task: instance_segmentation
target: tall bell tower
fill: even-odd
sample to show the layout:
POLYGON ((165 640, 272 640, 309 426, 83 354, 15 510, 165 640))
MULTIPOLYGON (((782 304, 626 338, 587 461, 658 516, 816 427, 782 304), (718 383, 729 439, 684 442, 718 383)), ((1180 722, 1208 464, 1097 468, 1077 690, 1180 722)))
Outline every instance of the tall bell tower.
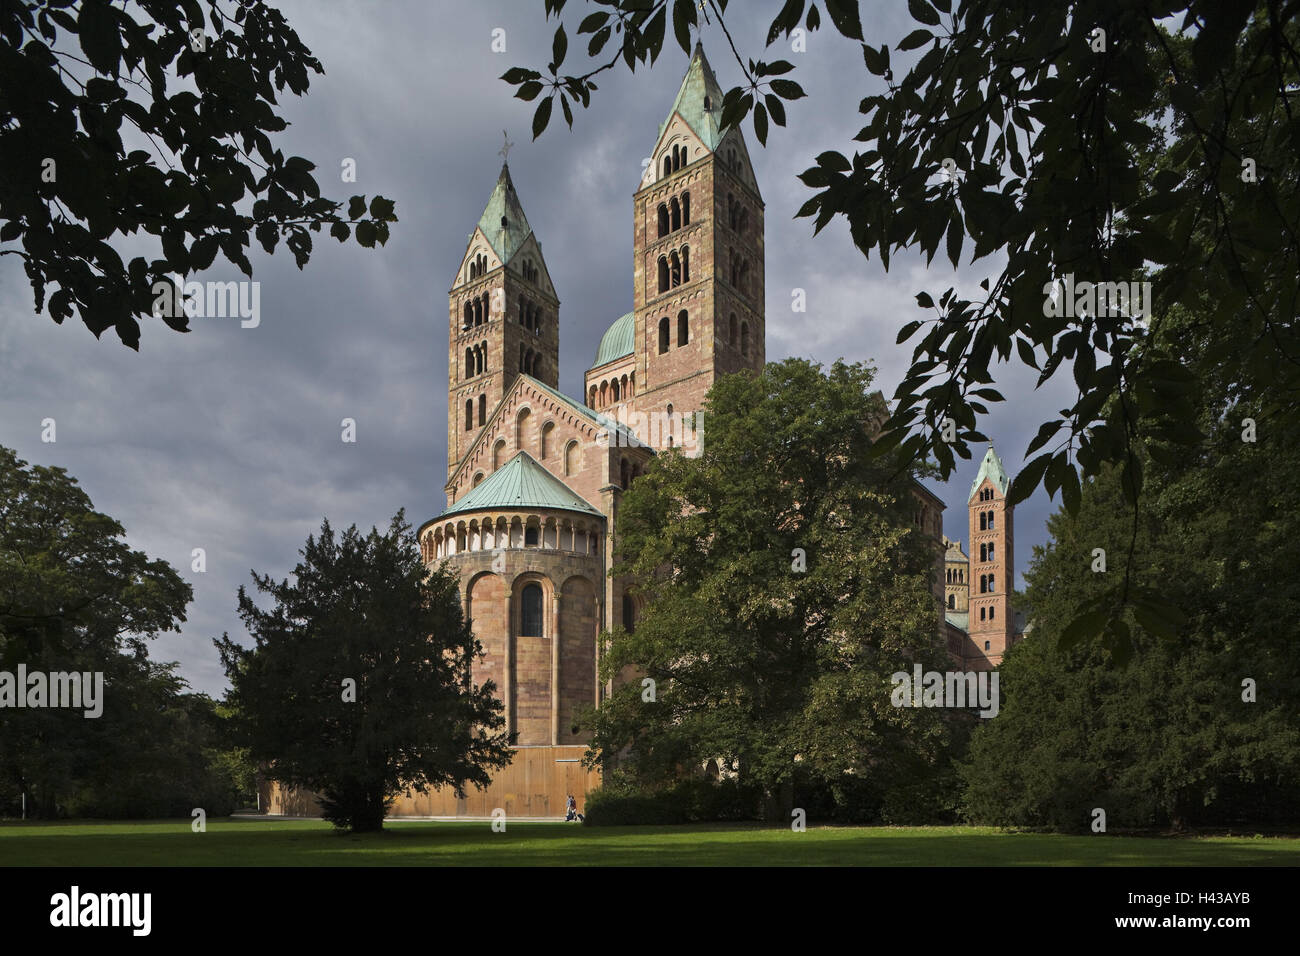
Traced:
MULTIPOLYGON (((764 206, 740 129, 723 133, 719 126, 723 94, 698 42, 674 104, 660 131, 634 200, 634 341, 636 393, 630 404, 636 412, 677 417, 700 409, 708 389, 718 376, 746 369, 761 370, 765 362, 764 271, 764 206)), ((671 432, 658 429, 651 434, 657 447, 666 445, 671 432)))
POLYGON ((1013 639, 1014 625, 1010 594, 1014 579, 1014 507, 1007 503, 1008 475, 990 443, 972 486, 968 502, 970 521, 970 581, 968 633, 978 655, 983 655, 985 667, 997 667, 1013 639))
POLYGON ((553 387, 558 387, 559 303, 543 258, 541 245, 528 224, 505 162, 476 228, 470 233, 465 254, 449 291, 449 343, 448 472, 450 476, 519 373, 526 373, 553 387))

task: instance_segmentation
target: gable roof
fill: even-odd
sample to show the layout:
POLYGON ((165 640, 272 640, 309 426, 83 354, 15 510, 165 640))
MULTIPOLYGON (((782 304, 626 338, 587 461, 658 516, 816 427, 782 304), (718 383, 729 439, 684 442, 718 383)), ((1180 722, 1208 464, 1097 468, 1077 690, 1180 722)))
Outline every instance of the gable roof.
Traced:
POLYGON ((703 52, 702 44, 698 40, 688 69, 667 119, 660 125, 659 134, 661 138, 673 114, 679 114, 691 129, 710 151, 714 151, 721 141, 722 133, 719 124, 721 113, 723 94, 703 52), (710 99, 709 109, 705 110, 704 101, 706 96, 710 99))
POLYGON ((590 418, 612 433, 616 432, 622 437, 622 446, 643 447, 648 449, 650 445, 644 445, 630 429, 616 420, 583 404, 551 387, 545 383, 530 376, 522 374, 518 377, 525 379, 540 390, 569 406, 573 410, 590 418))
POLYGON ((509 263, 532 231, 527 221, 509 173, 508 165, 503 163, 500 175, 477 225, 503 264, 509 263))
POLYGON ((629 312, 613 322, 602 337, 591 369, 633 353, 635 333, 634 312, 629 312))
POLYGON ((977 490, 986 477, 991 480, 1001 495, 1006 495, 1010 482, 1001 460, 995 452, 991 441, 971 487, 968 502, 973 499, 977 490))
POLYGON ((622 447, 642 447, 653 451, 649 446, 642 443, 630 429, 605 415, 592 409, 562 393, 530 375, 519 373, 512 382, 492 412, 484 426, 480 427, 477 434, 459 461, 444 487, 449 489, 454 478, 461 473, 477 448, 484 442, 507 404, 506 400, 522 381, 569 407, 575 412, 608 431, 619 435, 618 442, 622 447))
POLYGON ((495 471, 441 514, 440 518, 467 512, 508 508, 540 508, 571 511, 603 517, 600 512, 542 466, 525 451, 520 450, 513 459, 495 471))

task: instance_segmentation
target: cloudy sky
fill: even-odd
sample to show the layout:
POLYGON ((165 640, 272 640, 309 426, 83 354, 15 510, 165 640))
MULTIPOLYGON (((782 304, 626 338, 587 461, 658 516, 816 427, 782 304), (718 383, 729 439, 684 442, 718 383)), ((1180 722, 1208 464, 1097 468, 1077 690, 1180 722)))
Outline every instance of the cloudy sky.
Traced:
MULTIPOLYGON (((603 73, 591 107, 530 142, 531 110, 498 77, 511 65, 545 68, 554 24, 545 23, 542 0, 281 0, 286 16, 326 68, 303 100, 285 100, 283 150, 313 159, 323 191, 340 199, 358 191, 394 198, 399 220, 386 247, 373 251, 319 237, 311 262, 301 273, 286 252, 251 255, 261 294, 261 325, 242 329, 237 319, 196 319, 185 336, 146 322, 138 355, 109 333, 99 342, 74 318, 61 327, 33 312, 29 286, 13 257, 0 257, 0 440, 29 462, 65 467, 80 480, 97 507, 125 524, 131 545, 170 562, 192 582, 195 594, 183 632, 157 640, 152 656, 177 661, 194 688, 218 695, 226 684, 211 640, 225 631, 242 638, 234 594, 253 568, 280 577, 290 572, 302 543, 326 515, 336 527, 383 525, 399 507, 417 525, 444 507, 448 287, 498 173, 503 128, 511 137, 511 173, 561 299, 561 389, 577 397, 603 329, 632 306, 632 194, 689 61, 671 37, 653 70, 603 73), (340 420, 356 419, 357 443, 340 441, 340 420), (336 179, 346 158, 356 160, 357 184, 336 179), (41 442, 43 418, 57 421, 56 443, 41 442), (190 571, 194 548, 206 550, 206 572, 190 571), (491 52, 496 29, 505 30, 505 53, 491 52)), ((851 150, 858 100, 878 88, 863 68, 860 48, 827 28, 808 37, 806 53, 783 51, 810 97, 791 106, 787 129, 776 129, 763 150, 745 128, 766 210, 768 359, 870 360, 887 396, 901 379, 911 351, 893 344, 900 325, 918 316, 915 292, 974 287, 987 271, 898 256, 888 273, 854 249, 839 221, 813 238, 809 221, 792 218, 810 192, 795 178, 822 149, 851 150), (808 313, 791 313, 791 289, 806 289, 808 313)), ((983 424, 1013 476, 1042 416, 1067 404, 1066 380, 1035 392, 1031 374, 1000 365, 997 384, 1008 400, 983 424)), ((731 30, 741 53, 757 55, 780 1, 732 3, 731 30)), ((903 0, 871 0, 867 39, 894 46, 913 27, 903 0)), ((948 504, 945 533, 967 540, 966 497, 982 450, 947 486, 930 483, 948 504)), ((1022 573, 1053 506, 1041 491, 1018 509, 1016 559, 1022 573)), ((702 40, 724 90, 740 73, 718 28, 705 26, 702 40)), ((239 280, 239 272, 220 259, 203 279, 239 280)), ((571 38, 586 5, 574 2, 567 21, 571 38)))

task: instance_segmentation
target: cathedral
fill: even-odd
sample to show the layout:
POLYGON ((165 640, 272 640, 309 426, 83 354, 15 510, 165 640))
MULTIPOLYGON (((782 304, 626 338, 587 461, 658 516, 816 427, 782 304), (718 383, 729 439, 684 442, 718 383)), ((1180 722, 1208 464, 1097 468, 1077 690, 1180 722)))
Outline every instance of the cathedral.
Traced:
MULTIPOLYGON (((600 779, 580 764, 588 738, 579 714, 604 696, 597 677, 597 635, 614 626, 634 627, 639 607, 620 579, 610 577, 612 539, 621 496, 656 454, 672 448, 690 455, 697 442, 692 416, 719 375, 762 370, 765 360, 764 205, 742 134, 720 129, 722 92, 698 43, 634 196, 632 310, 610 322, 595 350, 579 399, 561 393, 559 383, 560 299, 505 163, 472 233, 449 290, 446 509, 417 530, 424 559, 431 567, 448 559, 460 578, 465 611, 484 652, 473 679, 493 681, 501 697, 515 756, 486 791, 408 793, 393 806, 393 816, 489 817, 499 807, 510 817, 562 817, 568 793, 581 799, 600 779)), ((1012 509, 1006 504, 1007 476, 990 445, 969 496, 972 561, 942 534, 943 501, 916 482, 916 525, 934 542, 936 620, 956 665, 964 669, 994 668, 1016 635, 1007 591, 1013 580, 1012 509)))

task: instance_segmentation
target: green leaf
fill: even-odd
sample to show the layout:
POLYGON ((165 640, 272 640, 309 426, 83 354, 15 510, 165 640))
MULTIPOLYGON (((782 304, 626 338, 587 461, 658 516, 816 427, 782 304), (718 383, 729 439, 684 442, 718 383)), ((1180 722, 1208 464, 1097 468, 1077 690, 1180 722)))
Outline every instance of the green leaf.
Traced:
POLYGON ((933 308, 934 304, 933 300, 929 294, 925 292, 916 293, 917 305, 922 308, 933 308))
POLYGON ((1013 506, 1027 499, 1037 487, 1042 480, 1047 467, 1053 456, 1050 452, 1036 457, 1021 469, 1012 483, 1007 496, 1007 506, 1013 506))
POLYGON ((761 104, 755 104, 753 111, 753 118, 755 134, 760 144, 765 146, 768 133, 768 120, 766 108, 761 104))
POLYGON ((692 53, 690 38, 691 26, 696 22, 695 7, 692 0, 675 0, 673 11, 673 20, 675 36, 679 45, 688 56, 692 53))
POLYGON ((121 38, 118 19, 120 13, 105 0, 84 0, 78 21, 78 32, 80 45, 87 58, 97 71, 117 76, 121 55, 121 38))
POLYGON ((896 344, 902 344, 924 324, 920 321, 912 321, 904 325, 900 330, 897 337, 896 344))
POLYGON ((368 248, 373 248, 376 241, 377 233, 375 224, 369 221, 362 221, 356 225, 355 229, 356 239, 361 246, 368 248))
POLYGON ((551 116, 553 105, 553 96, 540 102, 537 108, 534 116, 532 126, 533 138, 535 141, 546 128, 549 122, 551 116))
POLYGON ((800 84, 792 80, 780 79, 775 79, 771 81, 771 89, 779 96, 787 100, 792 100, 804 97, 806 95, 800 84))
POLYGON ((929 25, 938 25, 940 22, 940 15, 924 0, 908 0, 908 8, 913 18, 919 22, 929 25))
POLYGON ((859 5, 858 0, 825 0, 826 10, 833 24, 842 35, 850 39, 863 40, 863 36, 859 13, 859 5))
POLYGON ((964 230, 960 214, 954 208, 947 232, 946 243, 947 254, 954 268, 958 266, 961 252, 964 230))
POLYGON ((924 29, 917 29, 908 34, 898 45, 899 50, 904 51, 918 48, 933 38, 933 34, 929 31, 924 29))
POLYGON ((1108 616, 1104 610, 1094 609, 1077 615, 1068 623, 1059 636, 1057 644, 1058 650, 1065 651, 1077 645, 1086 640, 1093 640, 1101 635, 1105 626, 1108 616))
POLYGON ((567 54, 568 44, 567 36, 562 23, 557 28, 553 40, 553 45, 552 65, 555 70, 562 64, 567 54))
POLYGON ((869 45, 864 43, 862 46, 864 60, 867 70, 871 73, 878 76, 883 76, 888 68, 887 62, 881 53, 869 45))

